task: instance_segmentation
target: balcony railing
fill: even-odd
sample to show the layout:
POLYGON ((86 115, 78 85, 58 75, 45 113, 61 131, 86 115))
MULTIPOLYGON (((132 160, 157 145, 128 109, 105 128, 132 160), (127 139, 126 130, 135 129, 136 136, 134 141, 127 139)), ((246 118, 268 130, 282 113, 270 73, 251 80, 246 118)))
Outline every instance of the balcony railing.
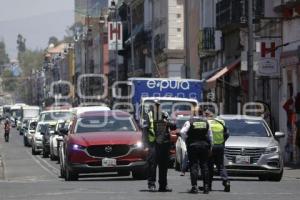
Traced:
POLYGON ((198 47, 199 55, 203 55, 209 54, 222 49, 222 35, 221 31, 216 30, 216 28, 214 27, 206 27, 202 29, 204 30, 200 30, 199 35, 199 43, 198 41, 199 46, 198 47))
MULTIPOLYGON (((247 9, 248 1, 246 0, 221 0, 216 4, 217 20, 216 18, 217 24, 217 28, 219 29, 223 29, 227 27, 234 26, 239 26, 243 23, 245 18, 247 21, 247 9)), ((260 0, 254 0, 254 5, 253 5, 255 17, 256 20, 264 16, 264 1, 260 0)))

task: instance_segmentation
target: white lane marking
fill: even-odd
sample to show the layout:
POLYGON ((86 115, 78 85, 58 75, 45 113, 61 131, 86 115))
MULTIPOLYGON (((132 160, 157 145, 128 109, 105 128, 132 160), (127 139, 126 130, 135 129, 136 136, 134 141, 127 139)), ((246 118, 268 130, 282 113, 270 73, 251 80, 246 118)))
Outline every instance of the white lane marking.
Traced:
POLYGON ((36 157, 32 155, 27 151, 26 152, 27 154, 32 157, 33 160, 46 171, 52 176, 55 176, 53 177, 57 178, 57 175, 53 172, 51 171, 41 164, 41 163, 36 157))
POLYGON ((126 192, 111 192, 99 191, 81 190, 73 190, 71 191, 59 192, 43 193, 37 194, 19 195, 8 196, 8 198, 18 199, 31 197, 46 196, 58 196, 72 194, 129 194, 126 192))
POLYGON ((59 174, 59 169, 55 167, 50 164, 45 160, 37 156, 34 156, 35 158, 42 162, 50 168, 51 168, 51 171, 57 175, 59 174))

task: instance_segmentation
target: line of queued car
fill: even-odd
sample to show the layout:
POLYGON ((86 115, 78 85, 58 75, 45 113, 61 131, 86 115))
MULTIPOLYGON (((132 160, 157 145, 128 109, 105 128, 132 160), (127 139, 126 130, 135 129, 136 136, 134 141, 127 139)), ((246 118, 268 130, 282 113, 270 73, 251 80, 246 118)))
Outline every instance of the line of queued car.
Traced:
POLYGON ((93 107, 84 107, 74 108, 67 110, 54 110, 44 111, 40 113, 39 119, 33 119, 23 122, 21 129, 24 139, 24 146, 31 146, 32 151, 32 155, 42 154, 43 159, 48 157, 52 160, 58 160, 60 164, 60 176, 67 181, 75 181, 83 174, 109 172, 116 172, 121 176, 129 176, 131 172, 134 179, 146 179, 146 152, 143 147, 141 131, 132 117, 129 113, 121 111, 113 111, 105 106, 95 106, 93 107))
MULTIPOLYGON (((146 179, 146 157, 147 153, 144 149, 142 141, 142 133, 132 116, 128 113, 120 111, 114 111, 105 106, 99 106, 95 107, 84 107, 74 108, 67 110, 53 110, 41 112, 39 119, 24 120, 21 130, 24 137, 24 146, 31 146, 33 155, 41 154, 44 158, 48 157, 52 160, 58 160, 60 164, 60 176, 67 181, 75 181, 83 174, 109 172, 116 172, 121 176, 128 176, 131 172, 134 179, 146 179)), ((273 133, 266 122, 260 117, 254 117, 239 115, 220 115, 217 120, 224 120, 230 134, 229 138, 225 144, 225 157, 224 161, 230 175, 239 176, 257 176, 261 180, 281 181, 283 173, 283 158, 279 143, 280 138, 284 137, 284 133, 278 132, 273 133)), ((176 136, 176 131, 171 136, 174 147, 170 152, 173 156, 175 169, 179 170, 186 154, 186 149, 184 139, 176 136)), ((179 130, 190 117, 184 113, 179 113, 174 119, 177 124, 179 130)))

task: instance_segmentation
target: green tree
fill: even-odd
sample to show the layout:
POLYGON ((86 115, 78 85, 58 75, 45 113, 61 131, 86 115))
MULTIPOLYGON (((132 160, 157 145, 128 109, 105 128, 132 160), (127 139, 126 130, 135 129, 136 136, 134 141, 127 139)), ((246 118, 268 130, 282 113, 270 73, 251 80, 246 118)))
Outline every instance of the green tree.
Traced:
POLYGON ((18 82, 16 78, 15 78, 10 70, 6 69, 7 70, 4 70, 1 76, 2 80, 3 91, 4 90, 6 92, 14 92, 16 90, 17 86, 17 82, 18 82))
POLYGON ((31 75, 32 71, 32 70, 36 70, 41 68, 43 66, 44 56, 44 52, 41 50, 27 50, 21 54, 20 55, 19 60, 19 64, 22 69, 23 73, 23 76, 27 77, 31 75))
POLYGON ((7 53, 6 52, 6 46, 4 41, 2 39, 0 42, 0 66, 5 65, 3 64, 9 63, 9 58, 7 53))
POLYGON ((20 59, 20 55, 26 51, 26 39, 20 34, 18 34, 17 39, 17 43, 18 55, 18 59, 20 59))

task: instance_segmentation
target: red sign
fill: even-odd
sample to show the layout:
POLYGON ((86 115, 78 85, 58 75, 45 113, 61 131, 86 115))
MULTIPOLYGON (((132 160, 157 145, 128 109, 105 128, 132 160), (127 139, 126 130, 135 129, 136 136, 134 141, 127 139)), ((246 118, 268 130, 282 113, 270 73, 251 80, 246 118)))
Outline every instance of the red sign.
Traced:
POLYGON ((121 38, 121 25, 122 24, 118 23, 116 28, 115 26, 114 28, 113 23, 111 23, 109 24, 110 28, 110 34, 109 32, 110 36, 110 40, 113 40, 114 39, 113 36, 115 34, 117 35, 117 39, 120 40, 121 38))
POLYGON ((276 44, 275 42, 271 42, 270 45, 270 47, 266 47, 266 43, 264 42, 262 42, 261 45, 261 57, 264 57, 262 58, 266 57, 267 54, 271 54, 271 57, 275 58, 276 48, 276 44))

